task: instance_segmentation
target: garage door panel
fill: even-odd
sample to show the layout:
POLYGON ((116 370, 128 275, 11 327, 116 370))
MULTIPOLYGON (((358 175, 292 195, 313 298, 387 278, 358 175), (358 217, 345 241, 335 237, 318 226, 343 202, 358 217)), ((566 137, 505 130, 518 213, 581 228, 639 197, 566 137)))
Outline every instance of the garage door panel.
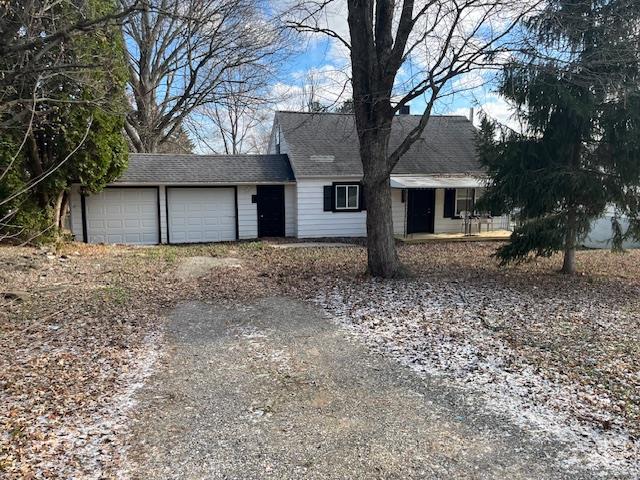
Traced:
MULTIPOLYGON (((122 220, 108 220, 106 223, 106 228, 109 229, 122 229, 124 226, 122 220)), ((134 225, 132 226, 136 226, 138 225, 138 221, 134 220, 134 225)))
POLYGON ((235 190, 231 188, 168 188, 168 206, 169 236, 171 243, 199 243, 236 240, 236 233, 235 190))
POLYGON ((108 188, 97 194, 86 197, 85 204, 88 242, 93 243, 159 244, 159 229, 157 188, 108 188))

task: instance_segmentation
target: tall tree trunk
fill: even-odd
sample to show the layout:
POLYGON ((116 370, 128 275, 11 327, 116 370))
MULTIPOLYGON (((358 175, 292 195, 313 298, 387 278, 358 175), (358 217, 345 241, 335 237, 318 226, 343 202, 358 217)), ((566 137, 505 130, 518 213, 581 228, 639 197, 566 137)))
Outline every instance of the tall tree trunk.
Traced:
POLYGON ((367 230, 368 273, 374 276, 389 278, 398 277, 403 271, 396 250, 392 219, 392 208, 390 178, 387 156, 390 122, 384 126, 370 127, 366 129, 360 139, 360 154, 364 172, 363 183, 367 214, 366 220, 367 230))
POLYGON ((367 216, 368 271, 372 275, 388 278, 400 276, 402 271, 395 247, 392 219, 390 175, 397 160, 389 159, 389 139, 395 111, 391 104, 396 76, 401 66, 407 40, 412 28, 413 1, 404 2, 402 16, 397 25, 396 43, 393 38, 395 5, 392 1, 348 0, 348 21, 351 47, 350 51, 355 120, 360 144, 360 156, 363 167, 367 216))
POLYGON ((380 176, 365 175, 363 181, 367 212, 366 222, 367 234, 368 272, 372 275, 387 278, 397 277, 401 274, 402 268, 396 251, 392 219, 391 189, 388 175, 380 176))
POLYGON ((576 248, 577 226, 577 213, 575 207, 570 207, 567 214, 567 228, 565 238, 565 244, 563 266, 560 272, 567 274, 572 274, 576 272, 576 248))

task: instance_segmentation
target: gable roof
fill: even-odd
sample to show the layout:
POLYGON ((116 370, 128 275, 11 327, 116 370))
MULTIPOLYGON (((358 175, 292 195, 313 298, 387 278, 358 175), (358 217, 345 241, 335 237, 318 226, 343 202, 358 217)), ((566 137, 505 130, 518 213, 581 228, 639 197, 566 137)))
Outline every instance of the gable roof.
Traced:
POLYGON ((118 184, 128 183, 173 184, 280 183, 293 182, 295 179, 288 160, 287 155, 204 155, 182 154, 147 154, 131 153, 129 157, 128 169, 113 183, 118 184))
MULTIPOLYGON (((289 112, 281 111, 276 113, 276 121, 279 126, 293 170, 297 178, 301 177, 348 176, 362 176, 362 166, 360 161, 358 139, 353 114, 289 112)), ((465 116, 432 116, 420 139, 402 157, 393 171, 394 174, 420 175, 433 174, 465 174, 482 172, 475 149, 475 140, 476 130, 465 116)), ((420 119, 421 115, 399 115, 394 117, 390 139, 390 150, 396 148, 420 119)))

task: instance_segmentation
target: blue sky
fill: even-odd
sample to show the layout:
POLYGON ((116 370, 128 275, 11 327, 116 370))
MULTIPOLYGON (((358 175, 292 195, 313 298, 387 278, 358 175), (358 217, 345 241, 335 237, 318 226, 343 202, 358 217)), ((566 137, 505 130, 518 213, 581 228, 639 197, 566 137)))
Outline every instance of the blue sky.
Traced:
MULTIPOLYGON (((282 81, 293 86, 300 86, 304 81, 305 72, 327 69, 343 70, 349 59, 345 57, 336 58, 335 40, 320 35, 312 40, 307 40, 300 47, 299 52, 291 56, 284 69, 283 78, 288 78, 290 82, 282 81)), ((481 110, 504 123, 510 123, 506 104, 493 92, 492 75, 485 75, 485 81, 476 87, 443 99, 437 105, 435 113, 444 114, 468 115, 469 108, 474 107, 476 114, 481 110)), ((426 105, 426 99, 418 98, 411 102, 411 112, 415 114, 422 113, 426 105)), ((329 98, 332 89, 339 91, 338 85, 326 87, 329 91, 322 100, 323 103, 334 104, 329 98)), ((347 99, 350 95, 342 95, 341 99, 347 99)))

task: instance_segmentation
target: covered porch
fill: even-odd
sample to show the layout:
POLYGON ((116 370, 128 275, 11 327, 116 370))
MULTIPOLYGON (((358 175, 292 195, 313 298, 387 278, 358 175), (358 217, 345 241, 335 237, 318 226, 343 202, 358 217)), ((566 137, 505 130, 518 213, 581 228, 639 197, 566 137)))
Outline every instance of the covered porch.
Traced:
POLYGON ((448 175, 409 176, 393 175, 391 180, 394 220, 394 232, 399 239, 410 242, 429 241, 480 241, 505 240, 510 236, 512 227, 509 215, 496 216, 476 210, 476 202, 482 196, 486 183, 486 177, 479 175, 470 175, 454 174, 448 175))
POLYGON ((419 233, 404 235, 397 235, 396 238, 404 243, 421 243, 436 242, 440 241, 445 242, 473 242, 502 241, 506 241, 510 238, 512 231, 510 230, 497 229, 497 230, 486 231, 475 234, 451 233, 419 233))

